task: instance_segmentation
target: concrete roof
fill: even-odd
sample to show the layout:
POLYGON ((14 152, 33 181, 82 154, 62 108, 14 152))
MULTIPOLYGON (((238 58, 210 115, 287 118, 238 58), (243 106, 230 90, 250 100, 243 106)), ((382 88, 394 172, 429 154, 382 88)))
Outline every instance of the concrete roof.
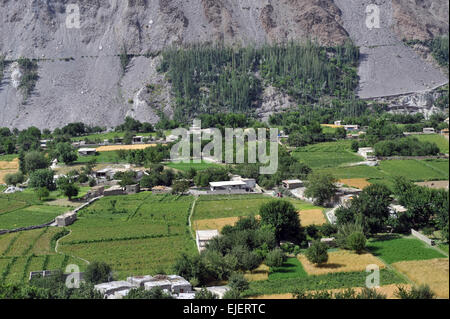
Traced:
POLYGON ((196 231, 196 237, 200 240, 210 240, 215 237, 218 237, 219 235, 219 231, 217 230, 200 230, 196 231))
POLYGON ((94 148, 82 148, 78 149, 78 152, 96 152, 96 149, 94 148))
POLYGON ((303 183, 303 181, 296 179, 292 179, 294 180, 283 180, 282 183, 292 184, 296 183, 295 184, 299 183, 303 183))
POLYGON ((210 186, 215 187, 233 186, 245 186, 246 184, 245 182, 241 181, 221 181, 219 182, 209 182, 210 186))

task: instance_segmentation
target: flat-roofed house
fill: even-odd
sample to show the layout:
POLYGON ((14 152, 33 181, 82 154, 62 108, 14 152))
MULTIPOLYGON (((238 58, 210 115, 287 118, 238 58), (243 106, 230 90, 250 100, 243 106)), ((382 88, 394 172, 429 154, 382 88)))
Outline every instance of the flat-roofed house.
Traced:
POLYGON ((152 276, 148 275, 144 276, 138 276, 128 277, 127 280, 130 283, 135 286, 140 287, 144 287, 144 284, 147 282, 151 281, 153 278, 152 276))
POLYGON ((219 231, 217 230, 197 230, 196 233, 196 241, 199 252, 200 252, 205 249, 207 243, 214 238, 219 236, 219 231))
POLYGON ((77 217, 77 213, 73 211, 72 211, 56 217, 55 220, 56 223, 58 227, 63 227, 68 226, 72 224, 76 221, 77 217))
POLYGON ((118 293, 118 292, 122 292, 121 295, 124 295, 128 293, 134 286, 130 283, 126 281, 111 281, 113 282, 109 282, 100 284, 94 286, 94 289, 98 291, 103 294, 105 298, 110 299, 120 299, 112 297, 118 293))
POLYGON ((344 129, 347 131, 354 131, 359 130, 359 125, 344 125, 344 129))
POLYGON ((96 149, 94 148, 80 148, 79 150, 78 148, 78 153, 80 156, 84 156, 95 155, 96 153, 96 149))
POLYGON ((210 184, 211 191, 222 190, 233 190, 248 189, 247 184, 243 181, 222 181, 218 182, 212 182, 208 183, 210 184))
POLYGON ((135 144, 139 144, 144 142, 144 137, 142 136, 134 136, 132 139, 132 143, 135 144))
POLYGON ((426 134, 432 134, 436 133, 434 128, 423 128, 423 133, 426 134))
POLYGON ((294 180, 283 180, 282 183, 283 187, 287 189, 294 189, 298 188, 303 187, 304 184, 303 181, 296 179, 292 179, 294 180))

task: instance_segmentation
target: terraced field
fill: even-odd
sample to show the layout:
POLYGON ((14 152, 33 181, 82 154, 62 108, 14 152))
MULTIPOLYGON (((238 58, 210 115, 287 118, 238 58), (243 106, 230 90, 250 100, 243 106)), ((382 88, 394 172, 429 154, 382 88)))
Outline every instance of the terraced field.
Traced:
POLYGON ((320 143, 299 148, 294 151, 291 155, 296 159, 305 163, 309 166, 314 169, 337 167, 344 164, 359 162, 365 159, 350 150, 351 141, 344 141, 320 143))
POLYGON ((0 236, 0 280, 9 283, 24 282, 28 280, 30 271, 51 270, 64 270, 68 264, 75 264, 79 266, 81 270, 85 269, 85 264, 79 260, 64 254, 56 254, 54 249, 55 239, 55 235, 61 232, 61 229, 49 227, 40 229, 17 233, 7 234, 0 236))
POLYGON ((119 279, 131 275, 141 275, 153 273, 161 269, 170 271, 174 261, 181 252, 196 252, 195 241, 190 236, 188 225, 188 216, 194 199, 189 196, 155 195, 145 192, 134 195, 124 196, 114 196, 101 199, 80 212, 77 222, 70 226, 71 233, 60 241, 60 251, 70 255, 80 257, 89 261, 107 261, 117 273, 119 279))

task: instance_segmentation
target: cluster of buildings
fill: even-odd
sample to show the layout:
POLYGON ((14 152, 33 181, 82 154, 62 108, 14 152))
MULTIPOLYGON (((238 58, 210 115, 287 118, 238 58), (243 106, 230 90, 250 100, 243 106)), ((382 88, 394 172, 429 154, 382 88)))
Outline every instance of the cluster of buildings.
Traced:
MULTIPOLYGON (((140 276, 128 277, 126 281, 114 281, 100 284, 93 286, 96 290, 103 294, 105 299, 121 299, 129 294, 132 289, 142 288, 148 291, 152 290, 154 288, 160 288, 165 292, 170 294, 177 299, 194 299, 196 293, 191 284, 187 280, 180 276, 176 275, 159 275, 153 276, 147 275, 145 276, 140 276)), ((209 287, 207 289, 221 298, 225 292, 230 289, 226 286, 221 287, 209 287)))

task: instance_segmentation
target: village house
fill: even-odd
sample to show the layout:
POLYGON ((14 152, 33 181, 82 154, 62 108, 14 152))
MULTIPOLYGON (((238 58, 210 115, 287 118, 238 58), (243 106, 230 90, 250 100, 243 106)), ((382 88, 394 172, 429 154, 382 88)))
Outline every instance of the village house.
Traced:
POLYGON ((76 221, 77 217, 77 213, 73 211, 72 211, 56 217, 55 220, 56 223, 58 227, 63 227, 68 226, 72 224, 76 221))
POLYGON ((434 128, 423 128, 423 133, 426 134, 434 134, 436 133, 434 128))
POLYGON ((363 157, 367 160, 376 160, 376 155, 375 157, 374 153, 375 155, 374 150, 372 147, 368 147, 364 148, 359 148, 358 150, 358 154, 363 157))
POLYGON ((134 136, 132 139, 132 143, 135 144, 142 144, 144 141, 144 137, 142 136, 134 136))
POLYGON ((196 241, 199 252, 200 252, 205 249, 207 243, 214 238, 219 236, 219 231, 217 230, 197 230, 196 233, 196 241))
POLYGON ((110 196, 120 195, 124 195, 126 194, 122 187, 119 185, 114 185, 109 188, 104 190, 104 195, 105 197, 110 196))
POLYGON ((95 155, 96 153, 96 149, 94 148, 81 148, 79 149, 78 150, 78 154, 81 156, 86 156, 95 155))
POLYGON ((354 131, 359 130, 359 125, 344 125, 344 129, 347 131, 354 131))
POLYGON ((294 189, 299 188, 304 186, 304 185, 303 181, 296 179, 292 179, 294 180, 283 180, 282 183, 283 187, 287 189, 294 189))
POLYGON ((172 188, 165 186, 156 186, 151 189, 153 195, 154 194, 166 194, 171 193, 172 189, 172 188))
POLYGON ((224 190, 238 190, 247 189, 249 188, 245 182, 243 181, 222 181, 218 182, 209 182, 211 191, 224 190))

